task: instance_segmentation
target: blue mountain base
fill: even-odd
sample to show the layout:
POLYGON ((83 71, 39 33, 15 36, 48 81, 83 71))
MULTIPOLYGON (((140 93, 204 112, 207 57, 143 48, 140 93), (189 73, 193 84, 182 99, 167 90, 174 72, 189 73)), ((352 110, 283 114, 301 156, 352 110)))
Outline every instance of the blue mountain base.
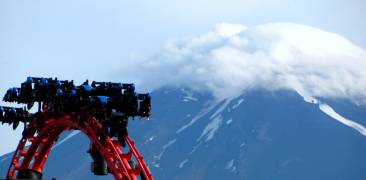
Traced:
MULTIPOLYGON (((317 105, 305 102, 297 93, 286 91, 271 92, 259 90, 248 92, 234 99, 215 102, 211 95, 178 88, 163 88, 152 93, 153 103, 153 118, 149 121, 136 119, 129 122, 129 135, 136 141, 138 146, 154 175, 155 179, 247 179, 266 180, 270 179, 293 180, 311 179, 316 180, 330 179, 337 180, 361 180, 366 178, 366 171, 364 163, 366 159, 366 138, 357 131, 335 120, 321 111, 317 105)), ((90 170, 91 157, 86 152, 89 145, 86 135, 78 134, 66 141, 58 147, 54 148, 46 164, 44 175, 47 180, 53 177, 59 179, 112 179, 114 176, 94 176, 90 170)), ((324 100, 340 114, 359 123, 366 123, 366 107, 357 105, 345 100, 324 100)), ((9 154, 0 158, 1 177, 5 177, 5 172, 10 161, 9 154)))

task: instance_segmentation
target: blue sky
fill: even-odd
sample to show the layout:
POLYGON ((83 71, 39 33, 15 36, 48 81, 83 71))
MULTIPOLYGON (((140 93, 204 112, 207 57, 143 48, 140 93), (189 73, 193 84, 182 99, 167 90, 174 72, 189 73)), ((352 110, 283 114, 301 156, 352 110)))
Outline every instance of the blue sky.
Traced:
MULTIPOLYGON (((303 24, 342 35, 360 47, 366 48, 365 2, 361 0, 275 0, 271 1, 265 0, 196 0, 174 1, 165 0, 147 1, 139 0, 126 2, 114 0, 108 1, 78 0, 52 1, 45 0, 31 1, 23 0, 19 1, 3 0, 0 3, 0 91, 1 97, 5 90, 11 86, 18 86, 28 75, 37 76, 57 76, 63 79, 75 79, 79 82, 87 78, 101 80, 129 80, 122 77, 116 77, 116 73, 123 67, 127 67, 134 62, 151 56, 160 51, 167 41, 189 37, 204 33, 210 30, 215 24, 223 22, 243 24, 249 26, 274 22, 289 22, 303 24)), ((20 131, 13 132, 10 127, 0 127, 0 154, 13 150, 20 136, 20 131)))

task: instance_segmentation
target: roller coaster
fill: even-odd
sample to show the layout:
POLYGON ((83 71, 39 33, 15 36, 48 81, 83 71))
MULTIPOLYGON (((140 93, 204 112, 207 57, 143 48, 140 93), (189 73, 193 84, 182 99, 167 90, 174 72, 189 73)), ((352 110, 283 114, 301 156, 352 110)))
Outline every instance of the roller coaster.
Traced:
POLYGON ((130 84, 106 82, 95 82, 89 83, 88 80, 79 86, 75 86, 73 81, 63 80, 62 81, 55 78, 48 78, 28 77, 26 81, 22 83, 20 88, 10 88, 4 96, 3 101, 13 103, 23 104, 24 108, 19 108, 0 106, 0 122, 10 124, 15 130, 21 122, 24 126, 22 137, 12 158, 7 174, 7 179, 42 179, 44 166, 53 146, 59 138, 62 132, 72 130, 79 130, 87 136, 90 141, 88 152, 92 158, 91 171, 96 175, 106 175, 110 173, 118 180, 134 180, 138 179, 147 180, 152 180, 153 177, 144 159, 138 150, 134 141, 129 137, 127 129, 128 120, 135 117, 146 118, 150 117, 151 113, 151 98, 149 94, 140 94, 136 93, 134 84, 130 84))

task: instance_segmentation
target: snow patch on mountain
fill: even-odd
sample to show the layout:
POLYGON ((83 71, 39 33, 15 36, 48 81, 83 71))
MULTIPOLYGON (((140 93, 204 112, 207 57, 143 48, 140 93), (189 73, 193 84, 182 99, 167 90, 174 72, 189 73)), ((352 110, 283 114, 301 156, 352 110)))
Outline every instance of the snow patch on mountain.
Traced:
POLYGON ((324 103, 320 103, 319 106, 320 110, 321 110, 326 114, 336 120, 347 126, 348 126, 356 130, 363 135, 366 136, 366 128, 360 124, 346 118, 337 113, 333 108, 328 105, 324 103))
POLYGON ((204 129, 202 133, 198 139, 196 140, 199 141, 204 137, 206 137, 205 142, 209 141, 210 140, 214 137, 216 131, 218 130, 222 123, 223 119, 221 116, 220 114, 219 116, 215 117, 204 129))
POLYGON ((198 149, 202 143, 202 141, 200 141, 195 145, 194 145, 192 149, 189 153, 191 155, 198 150, 198 149))
POLYGON ((230 171, 231 172, 235 172, 236 170, 236 166, 234 166, 234 159, 233 159, 229 161, 228 161, 225 166, 225 169, 230 171))
MULTIPOLYGON (((318 100, 312 97, 308 96, 303 96, 304 101, 310 103, 314 104, 318 104, 320 102, 318 100)), ((300 92, 299 94, 301 95, 300 92)))
POLYGON ((213 109, 215 108, 218 103, 218 102, 214 101, 216 102, 211 103, 197 114, 194 118, 192 118, 190 122, 184 125, 176 131, 176 133, 180 133, 186 129, 191 126, 197 121, 201 118, 205 116, 207 114, 213 109))
POLYGON ((161 153, 156 156, 154 156, 155 159, 160 160, 164 154, 167 149, 168 148, 174 144, 177 140, 178 139, 172 139, 174 140, 170 140, 167 144, 163 145, 161 153))
POLYGON ((335 111, 332 107, 325 103, 321 102, 315 98, 311 97, 312 96, 303 95, 303 92, 297 92, 303 97, 304 101, 310 103, 318 105, 320 110, 329 116, 347 126, 352 128, 356 130, 361 134, 365 136, 366 136, 366 127, 352 120, 350 120, 344 117, 335 111))
POLYGON ((157 136, 155 136, 155 135, 150 137, 144 141, 144 144, 146 144, 153 141, 157 136))
POLYGON ((181 168, 190 160, 186 159, 184 160, 179 164, 179 168, 181 168))
POLYGON ((240 145, 240 148, 244 147, 246 144, 245 140, 244 143, 243 141, 240 145))
POLYGON ((52 148, 53 149, 57 147, 65 142, 74 136, 80 133, 80 131, 72 131, 71 133, 59 142, 55 144, 52 148))
POLYGON ((186 90, 183 88, 181 90, 184 94, 183 98, 183 102, 196 101, 198 101, 198 99, 193 96, 193 92, 186 90))
POLYGON ((230 119, 226 121, 227 126, 228 125, 232 123, 233 119, 231 117, 230 119))
POLYGON ((232 98, 229 98, 223 101, 225 102, 210 116, 210 120, 211 119, 215 117, 225 109, 229 104, 232 100, 232 98))
POLYGON ((238 100, 237 104, 233 105, 231 109, 235 109, 240 106, 241 103, 244 102, 244 99, 242 98, 238 100))
POLYGON ((218 130, 222 123, 223 119, 221 115, 218 115, 223 112, 230 103, 233 100, 231 99, 225 99, 223 103, 210 117, 211 121, 207 124, 202 133, 197 140, 198 141, 199 141, 204 137, 206 137, 205 142, 209 141, 210 140, 214 137, 216 131, 218 130))

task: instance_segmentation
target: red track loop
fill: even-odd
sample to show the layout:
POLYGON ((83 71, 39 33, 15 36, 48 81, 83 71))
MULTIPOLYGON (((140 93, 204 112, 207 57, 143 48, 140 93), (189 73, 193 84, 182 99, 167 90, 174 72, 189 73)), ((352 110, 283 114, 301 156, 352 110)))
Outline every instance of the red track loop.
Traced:
POLYGON ((117 180, 135 180, 140 176, 141 179, 148 180, 152 180, 153 178, 151 173, 143 158, 137 149, 134 142, 127 135, 126 139, 126 143, 129 147, 129 152, 124 153, 122 150, 121 144, 118 140, 113 140, 109 137, 105 135, 102 129, 102 125, 92 116, 88 115, 84 115, 78 118, 68 115, 49 116, 45 115, 42 120, 35 120, 30 124, 25 132, 31 132, 32 130, 36 130, 35 135, 26 135, 21 139, 12 159, 7 175, 7 179, 16 179, 17 173, 21 170, 31 170, 40 173, 42 173, 45 164, 52 147, 55 143, 63 131, 74 130, 79 130, 85 134, 90 140, 90 147, 95 147, 100 153, 107 164, 109 169, 117 180), (138 165, 131 167, 129 162, 133 156, 138 165), (28 146, 27 142, 31 144, 28 146))

